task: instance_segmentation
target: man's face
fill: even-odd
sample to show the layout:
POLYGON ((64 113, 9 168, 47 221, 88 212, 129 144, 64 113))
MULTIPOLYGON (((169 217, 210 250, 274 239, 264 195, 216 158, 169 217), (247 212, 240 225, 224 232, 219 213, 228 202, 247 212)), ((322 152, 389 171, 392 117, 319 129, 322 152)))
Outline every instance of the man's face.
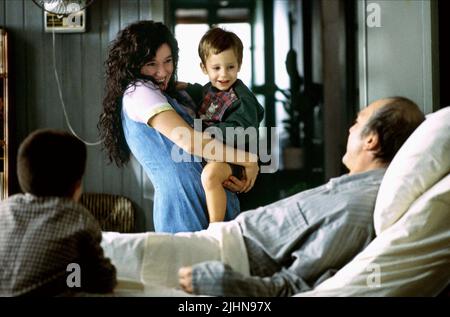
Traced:
POLYGON ((350 170, 350 173, 358 172, 361 168, 365 169, 365 166, 361 166, 361 159, 364 152, 364 146, 367 136, 362 137, 361 133, 374 112, 376 110, 386 104, 386 100, 379 100, 372 103, 367 107, 360 111, 358 115, 354 124, 350 127, 348 136, 346 152, 342 159, 343 164, 350 170))

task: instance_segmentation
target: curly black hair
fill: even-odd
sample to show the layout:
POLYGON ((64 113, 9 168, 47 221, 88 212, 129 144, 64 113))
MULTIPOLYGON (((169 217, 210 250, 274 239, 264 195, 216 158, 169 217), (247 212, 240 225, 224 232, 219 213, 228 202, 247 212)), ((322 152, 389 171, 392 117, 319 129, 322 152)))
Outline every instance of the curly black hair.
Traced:
POLYGON ((164 44, 168 44, 171 49, 174 71, 167 88, 165 92, 171 95, 175 94, 176 73, 178 60, 178 44, 172 33, 167 26, 160 22, 148 21, 139 21, 129 25, 119 32, 115 40, 111 42, 107 59, 105 63, 106 74, 105 95, 102 102, 103 110, 100 116, 98 125, 100 136, 103 140, 103 150, 107 151, 109 162, 114 162, 120 167, 124 165, 129 161, 130 155, 130 150, 126 142, 122 126, 121 116, 122 104, 122 97, 125 91, 130 85, 134 85, 140 79, 154 80, 140 73, 142 66, 154 58, 158 49, 164 44))

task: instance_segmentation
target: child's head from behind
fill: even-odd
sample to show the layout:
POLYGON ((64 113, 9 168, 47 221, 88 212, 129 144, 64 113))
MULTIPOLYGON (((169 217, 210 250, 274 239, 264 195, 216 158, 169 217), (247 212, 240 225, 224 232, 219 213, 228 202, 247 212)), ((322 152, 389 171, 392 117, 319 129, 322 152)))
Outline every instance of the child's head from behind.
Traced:
POLYGON ((204 73, 207 74, 213 86, 220 90, 228 90, 234 83, 237 79, 237 75, 240 69, 242 63, 243 49, 243 45, 240 39, 235 33, 218 28, 212 28, 203 36, 199 43, 198 52, 201 59, 201 67, 204 73))
POLYGON ((21 144, 18 151, 17 172, 20 186, 23 192, 30 193, 37 196, 56 196, 72 198, 80 183, 85 170, 87 152, 85 144, 71 134, 63 131, 47 129, 42 129, 31 133, 21 144))

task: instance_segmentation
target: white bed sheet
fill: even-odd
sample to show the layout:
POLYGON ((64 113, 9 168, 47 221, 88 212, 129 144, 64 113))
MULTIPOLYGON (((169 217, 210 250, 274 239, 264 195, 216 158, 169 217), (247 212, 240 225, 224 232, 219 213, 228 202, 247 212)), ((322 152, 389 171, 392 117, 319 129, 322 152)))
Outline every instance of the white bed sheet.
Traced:
POLYGON ((245 246, 239 225, 233 222, 212 223, 208 229, 199 232, 170 234, 149 232, 145 233, 125 234, 114 232, 103 232, 102 246, 106 256, 110 258, 117 270, 118 284, 114 292, 116 296, 191 296, 178 288, 178 269, 182 266, 186 266, 209 260, 219 260, 229 265, 242 274, 249 275, 249 265, 245 246))

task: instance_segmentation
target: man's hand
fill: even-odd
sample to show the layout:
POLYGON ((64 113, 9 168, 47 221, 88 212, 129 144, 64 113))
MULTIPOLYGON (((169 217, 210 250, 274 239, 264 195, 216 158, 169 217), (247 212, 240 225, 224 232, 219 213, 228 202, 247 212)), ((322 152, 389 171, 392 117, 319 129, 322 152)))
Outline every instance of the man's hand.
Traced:
POLYGON ((193 292, 192 279, 192 267, 190 266, 188 267, 181 267, 178 272, 179 279, 179 283, 184 292, 191 293, 193 292))

